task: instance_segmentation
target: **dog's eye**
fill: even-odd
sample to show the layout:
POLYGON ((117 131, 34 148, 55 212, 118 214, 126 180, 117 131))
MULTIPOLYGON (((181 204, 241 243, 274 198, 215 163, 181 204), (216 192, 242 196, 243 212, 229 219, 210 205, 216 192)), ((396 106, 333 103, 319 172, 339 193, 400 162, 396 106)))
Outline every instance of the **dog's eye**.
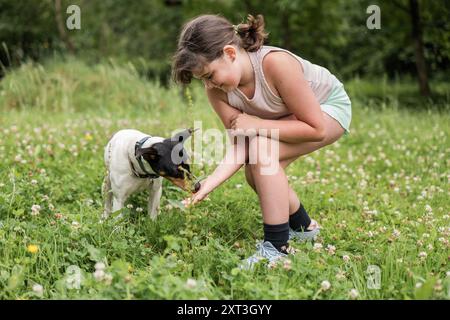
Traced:
POLYGON ((184 137, 182 136, 179 137, 179 142, 182 142, 184 137))
POLYGON ((180 157, 183 157, 183 151, 180 151, 179 154, 180 157))

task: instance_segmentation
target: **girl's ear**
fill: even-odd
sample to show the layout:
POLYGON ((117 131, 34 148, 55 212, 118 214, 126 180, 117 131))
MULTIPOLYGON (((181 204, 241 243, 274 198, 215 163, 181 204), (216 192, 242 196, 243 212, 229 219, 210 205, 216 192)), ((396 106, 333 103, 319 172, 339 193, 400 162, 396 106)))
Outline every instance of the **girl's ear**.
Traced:
POLYGON ((236 48, 234 46, 230 45, 226 45, 223 50, 225 55, 231 59, 231 61, 234 61, 236 57, 236 48))

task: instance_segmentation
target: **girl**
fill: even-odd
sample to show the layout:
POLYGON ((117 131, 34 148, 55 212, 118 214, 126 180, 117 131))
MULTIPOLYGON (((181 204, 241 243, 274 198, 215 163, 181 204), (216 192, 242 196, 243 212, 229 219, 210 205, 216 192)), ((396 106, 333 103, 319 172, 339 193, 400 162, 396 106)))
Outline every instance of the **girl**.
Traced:
POLYGON ((296 194, 289 186, 285 171, 286 167, 299 157, 337 141, 344 133, 348 133, 351 119, 351 103, 341 82, 326 69, 311 63, 284 49, 262 45, 266 37, 263 18, 260 14, 255 18, 249 14, 247 22, 234 26, 225 18, 215 15, 202 15, 190 21, 184 26, 179 39, 178 48, 173 60, 173 77, 176 82, 186 84, 194 77, 203 80, 209 101, 226 128, 238 136, 250 129, 256 130, 256 135, 250 137, 245 144, 235 142, 213 173, 202 182, 200 190, 190 199, 191 204, 198 203, 245 164, 245 179, 258 195, 264 221, 264 241, 258 245, 258 251, 244 262, 243 267, 252 267, 255 262, 262 258, 268 259, 271 263, 287 254, 289 239, 305 240, 314 238, 319 232, 317 221, 311 220, 296 194), (278 157, 269 156, 259 147, 263 144, 278 147, 278 157), (273 165, 278 169, 271 175, 263 174, 262 166, 273 165), (277 129, 278 137, 273 139, 265 132, 277 129))

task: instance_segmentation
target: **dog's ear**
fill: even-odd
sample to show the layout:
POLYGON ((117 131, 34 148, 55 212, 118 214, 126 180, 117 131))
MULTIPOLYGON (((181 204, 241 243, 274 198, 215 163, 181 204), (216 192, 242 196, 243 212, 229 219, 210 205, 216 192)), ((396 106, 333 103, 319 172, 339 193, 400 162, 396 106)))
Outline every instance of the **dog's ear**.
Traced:
POLYGON ((155 160, 159 157, 158 150, 154 147, 153 146, 146 148, 142 148, 137 151, 136 156, 139 157, 145 155, 151 159, 151 160, 155 160))
POLYGON ((197 130, 196 128, 195 130, 191 128, 190 129, 186 129, 173 135, 171 138, 171 141, 178 143, 180 142, 183 143, 191 136, 193 132, 197 130))

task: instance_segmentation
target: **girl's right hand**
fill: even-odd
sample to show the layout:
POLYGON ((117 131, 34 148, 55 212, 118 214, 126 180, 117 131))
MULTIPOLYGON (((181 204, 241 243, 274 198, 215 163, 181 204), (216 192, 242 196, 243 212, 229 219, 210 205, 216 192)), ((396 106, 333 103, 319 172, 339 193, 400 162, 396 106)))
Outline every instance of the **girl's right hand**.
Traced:
POLYGON ((199 202, 205 199, 206 197, 212 190, 208 182, 208 179, 206 179, 201 182, 200 183, 200 189, 194 194, 193 194, 191 198, 187 199, 186 199, 185 203, 187 203, 187 205, 194 205, 199 202))

